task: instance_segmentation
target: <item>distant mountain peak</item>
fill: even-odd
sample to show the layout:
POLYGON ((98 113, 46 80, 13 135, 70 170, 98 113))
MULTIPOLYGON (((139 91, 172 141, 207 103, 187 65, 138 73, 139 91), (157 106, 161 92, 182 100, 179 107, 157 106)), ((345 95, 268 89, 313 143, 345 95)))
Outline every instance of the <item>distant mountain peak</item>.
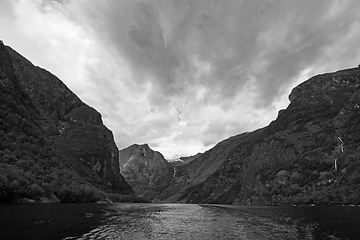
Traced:
POLYGON ((139 144, 134 144, 124 149, 120 150, 119 155, 120 171, 127 181, 132 187, 137 195, 149 200, 151 200, 159 194, 163 188, 169 184, 173 174, 173 167, 167 162, 162 154, 151 149, 148 144, 137 145, 139 144))

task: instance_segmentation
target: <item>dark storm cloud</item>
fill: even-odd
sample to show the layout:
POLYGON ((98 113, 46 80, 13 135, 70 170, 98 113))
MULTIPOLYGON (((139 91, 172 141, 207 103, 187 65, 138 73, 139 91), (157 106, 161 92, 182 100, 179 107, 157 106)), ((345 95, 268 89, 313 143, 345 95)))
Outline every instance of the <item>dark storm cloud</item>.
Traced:
MULTIPOLYGON (((344 37, 352 26, 352 23, 356 21, 356 9, 360 9, 358 4, 355 9, 347 8, 346 12, 341 11, 339 15, 328 16, 329 11, 334 2, 315 1, 306 3, 292 4, 290 8, 284 9, 284 23, 282 27, 284 30, 279 34, 284 34, 279 46, 275 45, 274 50, 268 51, 264 57, 268 62, 268 66, 255 75, 259 83, 259 92, 261 97, 257 103, 259 106, 266 105, 270 102, 277 96, 282 85, 291 84, 294 79, 301 73, 301 71, 312 66, 324 56, 324 50, 336 44, 340 39, 344 37)), ((275 35, 279 33, 275 31, 268 35, 275 35)))
POLYGON ((332 44, 339 37, 347 31, 356 12, 352 10, 347 14, 328 16, 327 15, 334 2, 328 1, 237 1, 207 1, 111 1, 92 4, 87 8, 93 23, 98 27, 102 36, 109 36, 105 40, 118 50, 119 54, 129 60, 139 83, 150 79, 154 88, 153 101, 158 104, 172 96, 182 94, 189 88, 200 85, 210 90, 211 95, 205 96, 215 102, 234 97, 242 91, 244 84, 255 78, 258 97, 255 103, 257 107, 266 107, 276 98, 283 86, 289 84, 306 68, 316 61, 322 50, 332 44), (200 79, 194 78, 193 57, 211 65, 210 74, 200 79))
POLYGON ((115 48, 121 56, 124 56, 130 62, 134 72, 137 73, 137 81, 141 83, 150 77, 154 84, 154 88, 162 93, 166 93, 171 95, 181 91, 182 84, 178 83, 177 72, 183 69, 181 55, 178 51, 178 40, 166 38, 158 11, 153 4, 149 2, 127 1, 108 1, 109 5, 94 6, 90 6, 89 11, 89 15, 94 16, 93 23, 98 29, 99 33, 104 36, 109 36, 109 39, 104 39, 104 41, 110 41, 111 46, 115 48))

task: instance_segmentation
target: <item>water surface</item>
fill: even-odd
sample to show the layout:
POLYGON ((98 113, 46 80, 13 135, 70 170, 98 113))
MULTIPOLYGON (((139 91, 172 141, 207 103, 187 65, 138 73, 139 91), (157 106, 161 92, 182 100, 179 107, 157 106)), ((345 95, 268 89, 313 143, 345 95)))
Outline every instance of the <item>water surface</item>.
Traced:
POLYGON ((209 205, 183 204, 133 204, 121 203, 119 204, 28 204, 0 205, 0 239, 140 239, 224 239, 342 239, 359 239, 360 233, 360 207, 279 207, 257 206, 209 205))

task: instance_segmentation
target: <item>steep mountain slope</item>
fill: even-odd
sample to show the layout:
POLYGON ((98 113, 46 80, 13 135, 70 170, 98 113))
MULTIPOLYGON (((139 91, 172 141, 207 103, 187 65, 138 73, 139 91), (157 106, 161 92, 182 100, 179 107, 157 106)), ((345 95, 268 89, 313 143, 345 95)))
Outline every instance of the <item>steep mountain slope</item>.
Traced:
MULTIPOLYGON (((247 144, 253 144, 259 135, 262 133, 263 129, 260 129, 253 133, 243 133, 225 140, 219 143, 213 148, 200 155, 195 159, 187 164, 178 166, 174 169, 176 173, 171 185, 162 192, 156 199, 157 201, 174 202, 187 202, 187 199, 184 198, 184 194, 187 194, 193 187, 200 185, 210 177, 213 174, 230 159, 234 151, 243 147, 247 144)), ((196 199, 190 202, 205 202, 196 199)))
POLYGON ((354 68, 316 76, 301 84, 293 90, 289 97, 291 102, 287 109, 280 111, 277 119, 265 128, 249 133, 236 136, 222 142, 190 163, 180 168, 177 173, 172 185, 158 197, 163 201, 180 201, 192 203, 286 204, 360 204, 360 135, 360 68, 354 68))
POLYGON ((141 145, 134 144, 120 151, 119 159, 120 165, 120 171, 126 180, 134 190, 137 195, 148 200, 152 200, 171 184, 174 176, 174 169, 170 163, 166 161, 162 154, 151 149, 147 144, 141 145))
POLYGON ((134 199, 134 193, 119 172, 118 157, 118 150, 113 139, 112 132, 103 125, 100 113, 84 103, 73 93, 55 76, 43 69, 34 66, 26 59, 9 47, 0 43, 0 80, 1 102, 0 113, 1 117, 0 162, 0 201, 12 201, 22 198, 40 199, 45 196, 54 200, 58 198, 62 201, 95 201, 106 197, 106 192, 114 193, 113 198, 120 198, 120 195, 126 195, 134 199))

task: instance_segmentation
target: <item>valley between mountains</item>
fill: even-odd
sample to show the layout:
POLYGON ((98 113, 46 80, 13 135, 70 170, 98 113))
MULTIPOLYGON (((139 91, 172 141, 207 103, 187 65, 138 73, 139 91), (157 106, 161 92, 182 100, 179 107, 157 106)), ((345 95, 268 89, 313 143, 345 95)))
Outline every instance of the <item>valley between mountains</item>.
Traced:
POLYGON ((172 162, 167 161, 160 152, 153 151, 147 144, 135 144, 121 150, 117 149, 112 132, 103 123, 99 112, 79 99, 60 79, 43 69, 34 65, 10 47, 0 43, 0 202, 163 202, 288 205, 329 205, 360 204, 360 67, 314 76, 293 89, 289 96, 290 105, 279 112, 277 118, 267 126, 252 132, 242 133, 224 140, 206 152, 172 162))

